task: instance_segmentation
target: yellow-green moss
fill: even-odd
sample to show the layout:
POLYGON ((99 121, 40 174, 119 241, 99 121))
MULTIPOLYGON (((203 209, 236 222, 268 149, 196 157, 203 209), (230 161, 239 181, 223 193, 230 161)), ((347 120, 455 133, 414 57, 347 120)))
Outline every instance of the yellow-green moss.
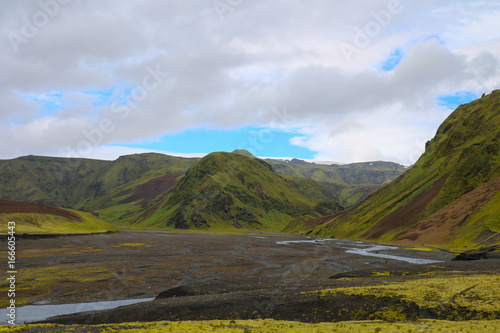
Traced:
POLYGON ((116 247, 150 247, 153 246, 149 244, 147 245, 143 243, 121 243, 118 245, 113 246, 116 247))
POLYGON ((397 282, 386 284, 373 286, 351 287, 321 290, 313 293, 327 294, 332 293, 342 293, 348 295, 364 296, 387 297, 399 297, 407 302, 412 302, 423 308, 438 308, 444 305, 446 306, 467 308, 470 311, 474 311, 493 314, 497 312, 500 307, 500 297, 497 291, 500 290, 500 274, 485 275, 455 276, 420 278, 421 279, 404 282, 397 282))
POLYGON ((89 213, 76 211, 76 210, 66 209, 70 212, 80 217, 81 221, 74 220, 64 217, 56 215, 33 213, 0 213, 0 234, 7 234, 7 221, 16 221, 15 234, 79 234, 113 232, 117 232, 118 228, 97 218, 89 213))
POLYGON ((195 333, 200 332, 246 333, 295 332, 321 333, 334 332, 350 332, 354 333, 375 332, 393 333, 408 332, 445 332, 449 333, 460 332, 498 332, 500 328, 500 320, 484 321, 463 321, 455 322, 440 320, 425 320, 413 322, 395 323, 388 323, 380 321, 360 321, 329 323, 318 323, 314 324, 267 319, 265 320, 223 320, 201 321, 167 322, 137 323, 130 323, 90 326, 66 326, 53 324, 39 325, 24 325, 11 328, 4 326, 0 326, 0 332, 21 332, 37 328, 36 332, 49 331, 53 328, 63 329, 67 331, 76 330, 83 331, 93 329, 111 333, 115 332, 138 333, 148 332, 152 333, 177 332, 195 333))
MULTIPOLYGON (((29 290, 39 298, 45 295, 51 294, 51 289, 56 288, 66 282, 86 282, 106 279, 114 276, 113 267, 109 265, 89 265, 85 266, 65 265, 59 265, 61 266, 37 268, 24 268, 19 271, 16 277, 16 289, 20 291, 25 291, 29 290)), ((27 297, 23 298, 16 298, 16 304, 21 305, 34 300, 27 297)), ((6 281, 0 284, 0 294, 6 294, 8 289, 8 282, 6 281)), ((5 306, 9 303, 7 298, 0 300, 0 306, 5 306)))
POLYGON ((406 250, 422 251, 425 252, 437 252, 437 249, 432 247, 422 246, 403 246, 402 248, 406 250))

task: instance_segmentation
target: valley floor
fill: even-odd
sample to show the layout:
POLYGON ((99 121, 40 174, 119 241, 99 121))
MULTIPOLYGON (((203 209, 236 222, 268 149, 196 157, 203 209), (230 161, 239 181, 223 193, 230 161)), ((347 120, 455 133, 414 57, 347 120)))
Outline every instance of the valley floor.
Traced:
MULTIPOLYGON (((114 332, 124 328, 128 332, 155 331, 161 327, 175 331, 201 331, 201 326, 223 332, 260 332, 267 328, 288 331, 328 331, 335 329, 348 332, 375 332, 399 325, 402 330, 417 332, 424 327, 448 327, 443 331, 452 332, 460 329, 492 332, 499 329, 500 307, 500 260, 450 261, 453 256, 445 251, 417 251, 406 249, 383 249, 372 252, 380 257, 359 255, 357 249, 370 248, 368 244, 343 240, 316 242, 307 238, 278 234, 264 234, 256 233, 229 235, 194 233, 126 231, 122 233, 18 240, 18 304, 54 304, 160 296, 156 300, 110 310, 61 316, 48 320, 59 325, 107 325, 107 327, 24 326, 30 332, 52 331, 114 332), (440 261, 432 264, 417 265, 394 259, 390 256, 409 257, 440 261), (118 324, 125 322, 158 322, 147 324, 118 324), (373 320, 369 322, 344 322, 348 321, 373 320)), ((0 292, 7 292, 5 283, 0 292)))

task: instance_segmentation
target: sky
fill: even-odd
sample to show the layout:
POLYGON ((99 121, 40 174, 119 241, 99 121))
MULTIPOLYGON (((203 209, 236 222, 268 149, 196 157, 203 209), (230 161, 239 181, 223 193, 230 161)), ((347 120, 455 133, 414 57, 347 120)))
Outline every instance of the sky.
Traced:
POLYGON ((202 156, 210 152, 246 149, 260 157, 293 157, 322 162, 394 161, 406 165, 412 165, 424 151, 426 141, 433 137, 439 125, 458 105, 469 102, 500 87, 500 1, 424 0, 168 0, 164 1, 116 0, 11 0, 0 2, 0 160, 30 155, 115 159, 121 155, 146 152, 159 152, 182 156, 202 156))

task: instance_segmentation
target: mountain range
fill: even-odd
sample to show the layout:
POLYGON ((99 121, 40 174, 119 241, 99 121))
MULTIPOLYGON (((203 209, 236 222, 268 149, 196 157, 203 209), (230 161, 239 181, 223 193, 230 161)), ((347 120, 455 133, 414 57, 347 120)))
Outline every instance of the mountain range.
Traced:
POLYGON ((61 158, 34 156, 26 156, 0 162, 0 198, 15 201, 41 204, 90 212, 104 220, 117 225, 172 228, 204 228, 213 227, 257 228, 281 230, 292 220, 310 218, 343 210, 343 206, 352 206, 401 173, 406 167, 390 162, 376 162, 347 165, 320 165, 296 159, 288 161, 257 159, 247 151, 236 151, 232 153, 212 153, 203 158, 184 158, 152 153, 123 156, 114 161, 108 161, 74 158, 61 158))
POLYGON ((30 156, 0 161, 0 199, 47 205, 88 212, 117 226, 177 229, 229 229, 297 232, 322 237, 350 238, 390 243, 421 244, 457 249, 499 243, 500 217, 500 89, 477 100, 460 106, 441 124, 433 139, 427 142, 425 152, 411 168, 388 162, 322 165, 295 159, 288 160, 258 159, 245 150, 231 153, 216 152, 199 159, 177 157, 159 154, 140 154, 123 156, 114 161, 30 156))

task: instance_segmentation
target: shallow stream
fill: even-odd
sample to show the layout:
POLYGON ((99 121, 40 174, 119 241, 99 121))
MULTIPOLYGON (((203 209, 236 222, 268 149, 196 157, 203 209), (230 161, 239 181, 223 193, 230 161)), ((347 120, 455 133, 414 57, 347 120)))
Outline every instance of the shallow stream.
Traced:
MULTIPOLYGON (((90 311, 98 311, 116 308, 122 306, 153 300, 155 298, 143 298, 139 299, 133 299, 109 301, 89 302, 85 303, 63 304, 51 305, 53 304, 41 305, 31 305, 21 306, 16 308, 16 324, 28 323, 45 320, 50 317, 66 314, 76 313, 90 311)), ((5 324, 10 320, 7 316, 7 309, 3 308, 3 318, 7 318, 5 324)))

